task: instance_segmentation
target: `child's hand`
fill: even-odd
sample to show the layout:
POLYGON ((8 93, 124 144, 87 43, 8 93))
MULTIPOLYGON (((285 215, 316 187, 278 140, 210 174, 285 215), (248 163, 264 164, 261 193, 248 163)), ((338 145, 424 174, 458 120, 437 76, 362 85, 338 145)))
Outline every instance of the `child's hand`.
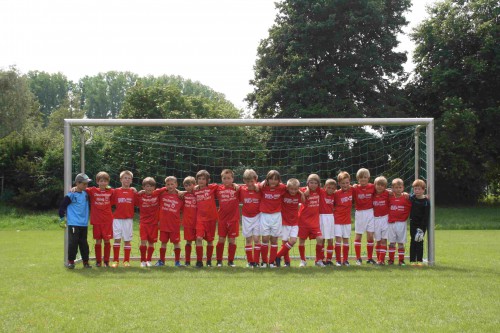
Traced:
POLYGON ((299 192, 301 196, 301 202, 304 203, 305 203, 306 199, 306 198, 303 192, 299 191, 299 192))
POLYGON ((178 196, 180 199, 183 199, 184 197, 187 192, 188 191, 181 191, 177 190, 178 196))
POLYGON ((238 185, 234 183, 233 184, 233 189, 236 191, 240 190, 239 189, 239 185, 238 185))
POLYGON ((137 193, 137 189, 135 187, 131 187, 132 191, 135 193, 137 193))
POLYGON ((77 187, 73 187, 70 189, 71 190, 69 191, 73 193, 77 191, 77 187))
POLYGON ((310 193, 310 191, 308 187, 307 187, 305 191, 303 193, 306 198, 309 197, 310 193))
POLYGON ((137 192, 139 195, 143 195, 145 192, 145 190, 139 190, 141 191, 137 192))
POLYGON ((59 222, 59 226, 64 229, 66 228, 66 223, 64 217, 60 217, 59 222))
POLYGON ((199 188, 199 185, 195 185, 197 186, 194 186, 194 190, 199 190, 200 186, 199 188))

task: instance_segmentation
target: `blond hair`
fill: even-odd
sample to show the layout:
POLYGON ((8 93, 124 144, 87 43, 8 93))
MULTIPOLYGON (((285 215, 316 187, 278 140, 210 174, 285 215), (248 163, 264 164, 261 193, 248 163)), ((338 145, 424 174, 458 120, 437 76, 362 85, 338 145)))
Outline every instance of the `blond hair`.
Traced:
POLYGON ((133 178, 133 174, 132 172, 128 170, 125 170, 121 172, 120 175, 120 179, 126 175, 131 176, 129 177, 133 178))
POLYGON ((339 173, 337 177, 337 181, 340 182, 345 179, 349 179, 350 181, 350 177, 351 178, 349 173, 345 171, 343 171, 339 173))
POLYGON ((422 189, 426 189, 426 185, 425 181, 420 179, 416 179, 412 184, 412 187, 421 187, 422 189))
POLYGON ((280 173, 276 170, 271 170, 267 173, 266 177, 266 181, 276 178, 279 182, 281 182, 281 178, 280 173))
POLYGON ((400 178, 395 178, 394 180, 393 178, 392 185, 392 186, 397 185, 405 186, 404 185, 404 183, 402 179, 400 178))
POLYGON ((186 177, 183 181, 183 186, 190 185, 195 185, 196 183, 196 179, 194 177, 190 176, 186 177))
POLYGON ((258 176, 256 172, 252 169, 246 169, 243 174, 243 180, 253 180, 253 179, 257 180, 258 178, 258 176))
POLYGON ((387 187, 388 182, 386 178, 384 176, 380 176, 376 178, 375 177, 374 184, 377 185, 381 185, 387 187))
POLYGON ((294 178, 290 178, 287 182, 287 188, 292 187, 299 187, 300 185, 300 181, 298 179, 294 178))
POLYGON ((97 182, 102 179, 107 180, 108 182, 110 181, 110 177, 108 173, 103 171, 99 172, 98 172, 96 176, 96 180, 97 182))
POLYGON ((154 178, 150 177, 147 177, 143 179, 142 184, 143 186, 147 185, 156 186, 156 182, 154 178))
POLYGON ((370 173, 368 169, 364 168, 360 168, 357 172, 356 175, 356 179, 358 179, 362 177, 365 177, 370 178, 370 173))
POLYGON ((165 178, 165 183, 167 183, 169 181, 175 181, 173 182, 177 183, 177 178, 174 176, 169 176, 165 178))
POLYGON ((234 180, 234 172, 230 169, 224 169, 223 171, 222 169, 221 176, 222 178, 225 175, 230 175, 234 180))
POLYGON ((333 179, 330 178, 326 180, 325 183, 325 187, 329 185, 335 185, 333 186, 337 187, 337 182, 333 179))
POLYGON ((308 185, 310 181, 316 181, 320 187, 321 185, 321 183, 319 175, 315 174, 310 174, 307 179, 307 183, 308 185))
POLYGON ((195 178, 197 179, 195 180, 197 180, 202 177, 204 177, 206 179, 207 183, 208 183, 210 179, 210 175, 208 171, 204 170, 199 170, 201 171, 198 171, 195 178))

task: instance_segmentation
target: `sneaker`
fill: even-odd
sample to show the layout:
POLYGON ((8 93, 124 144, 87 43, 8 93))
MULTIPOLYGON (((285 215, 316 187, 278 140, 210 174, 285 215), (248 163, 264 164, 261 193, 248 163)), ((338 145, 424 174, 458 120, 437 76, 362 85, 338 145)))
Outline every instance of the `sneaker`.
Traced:
POLYGON ((104 267, 110 267, 109 262, 104 262, 104 267))
POLYGON ((207 261, 206 264, 207 267, 212 267, 212 263, 211 260, 209 261, 207 261))
POLYGON ((180 261, 175 261, 175 262, 174 266, 177 267, 181 267, 182 265, 181 266, 180 261))
POLYGON ((158 260, 155 264, 156 267, 165 266, 165 262, 161 260, 158 260))
POLYGON ((130 263, 131 262, 125 261, 123 263, 123 267, 130 267, 131 266, 130 263))
POLYGON ((335 265, 338 267, 341 267, 342 265, 343 264, 339 261, 337 261, 335 265))
POLYGON ((95 266, 99 268, 100 267, 102 266, 101 262, 96 262, 96 265, 95 266))
POLYGON ((404 260, 400 260, 402 261, 399 261, 399 266, 406 266, 406 264, 404 260))
POLYGON ((152 261, 146 261, 146 267, 152 267, 153 266, 151 262, 152 261))
POLYGON ((303 260, 302 259, 299 265, 299 267, 306 267, 307 265, 307 261, 303 260))
POLYGON ((270 263, 269 266, 269 268, 276 268, 277 266, 276 267, 275 263, 270 263))
POLYGON ((111 265, 112 268, 117 268, 119 266, 119 262, 118 261, 114 261, 111 265))
POLYGON ((343 262, 343 265, 349 267, 350 265, 350 264, 347 260, 343 262))
POLYGON ((236 267, 235 263, 232 261, 228 261, 228 266, 231 267, 236 267))
POLYGON ((262 262, 260 266, 262 268, 267 268, 268 266, 268 264, 264 262, 262 262))
POLYGON ((140 267, 145 268, 143 267, 147 267, 146 262, 144 261, 142 261, 140 265, 140 267))
POLYGON ((203 262, 201 261, 197 261, 195 267, 200 268, 204 267, 203 266, 203 262))
POLYGON ((89 263, 85 263, 84 262, 83 267, 87 269, 91 269, 92 267, 89 263))
POLYGON ((356 265, 360 266, 361 264, 362 266, 362 260, 363 259, 360 258, 356 259, 356 265))
MULTIPOLYGON (((219 267, 222 267, 223 265, 222 260, 217 260, 217 265, 215 266, 219 267)), ((207 262, 207 266, 210 266, 208 264, 207 262)))
POLYGON ((390 265, 394 265, 394 261, 392 260, 388 260, 387 264, 390 265))
POLYGON ((281 258, 277 257, 275 260, 276 266, 279 267, 281 266, 281 258))
POLYGON ((376 262, 372 259, 368 259, 366 263, 369 264, 376 264, 376 262))
POLYGON ((66 267, 69 269, 74 269, 75 268, 75 264, 73 263, 68 263, 66 267))
POLYGON ((323 261, 320 260, 316 262, 315 265, 315 266, 320 267, 325 267, 325 263, 324 265, 323 261))
POLYGON ((290 267, 290 262, 285 262, 284 267, 290 267))
POLYGON ((185 266, 190 266, 190 261, 186 261, 185 264, 185 266))

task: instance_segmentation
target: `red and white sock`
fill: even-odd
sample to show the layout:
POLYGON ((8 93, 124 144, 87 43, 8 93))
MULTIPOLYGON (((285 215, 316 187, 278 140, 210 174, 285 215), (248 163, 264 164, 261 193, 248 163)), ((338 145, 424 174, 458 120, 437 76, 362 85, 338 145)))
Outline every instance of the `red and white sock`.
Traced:
POLYGON ((207 261, 211 261, 212 259, 214 247, 213 245, 207 245, 206 253, 207 257, 206 259, 207 261))
POLYGON ((238 245, 231 243, 228 245, 228 261, 234 261, 236 250, 238 245))
POLYGON ((147 247, 146 245, 142 245, 141 244, 140 249, 141 262, 145 262, 147 257, 147 247))
POLYGON ((269 248, 267 243, 262 243, 261 246, 261 252, 262 262, 267 263, 268 263, 268 254, 269 248))
POLYGON ((343 244, 342 251, 343 249, 343 262, 348 261, 349 253, 349 244, 347 243, 348 244, 343 244))
POLYGON ((257 264, 259 263, 261 252, 261 245, 262 244, 258 243, 254 245, 254 251, 253 262, 257 264))
POLYGON ((389 245, 389 259, 390 261, 394 261, 396 248, 395 247, 394 245, 389 245))
POLYGON ((372 242, 368 242, 367 245, 367 258, 370 260, 372 260, 373 254, 374 245, 373 240, 372 242))
POLYGON ((332 261, 334 249, 334 246, 333 245, 329 245, 328 244, 327 249, 326 253, 327 251, 326 261, 328 262, 332 261))
POLYGON ((160 250, 160 260, 164 262, 165 262, 166 251, 166 247, 161 247, 160 250))
POLYGON ((305 251, 305 245, 300 245, 298 246, 299 252, 299 253, 301 260, 305 261, 306 260, 305 251))
POLYGON ((197 244, 196 249, 196 255, 197 261, 202 261, 203 257, 203 246, 198 246, 197 244))
POLYGON ((385 260, 387 249, 387 247, 385 246, 380 245, 379 252, 380 250, 380 257, 379 261, 384 262, 385 260))
POLYGON ((95 244, 94 248, 95 252, 96 261, 97 263, 101 263, 102 261, 102 248, 101 244, 95 244))
POLYGON ((340 242, 336 242, 335 245, 334 252, 335 250, 336 260, 337 262, 341 262, 341 256, 342 244, 340 242))
POLYGON ((192 246, 190 244, 186 244, 185 247, 185 262, 190 263, 191 255, 192 246))
POLYGON ((113 261, 117 262, 119 261, 119 257, 121 244, 117 242, 116 241, 113 245, 113 261))
POLYGON ((253 253, 253 248, 251 244, 245 246, 245 250, 247 261, 248 263, 252 263, 254 262, 253 253))
POLYGON ((226 244, 219 242, 218 242, 216 246, 216 259, 217 261, 221 261, 223 260, 224 246, 226 244))
POLYGON ((174 257, 175 259, 173 260, 177 261, 180 261, 180 257, 181 249, 179 248, 174 248, 174 257))
POLYGON ((355 251, 356 257, 356 259, 360 259, 361 257, 361 241, 356 241, 355 239, 354 244, 355 251))
POLYGON ((398 250, 398 256, 399 262, 400 262, 404 261, 405 254, 405 250, 404 245, 403 247, 399 247, 398 250))
POLYGON ((376 254, 377 260, 378 261, 380 261, 380 248, 381 248, 380 244, 377 243, 375 247, 376 254))
POLYGON ((124 245, 124 260, 125 262, 129 262, 130 260, 131 249, 131 245, 124 245))
POLYGON ((269 261, 270 263, 274 263, 275 262, 278 250, 278 245, 276 244, 271 244, 270 255, 269 261))
POLYGON ((277 257, 284 257, 286 263, 290 261, 290 258, 287 262, 287 256, 289 257, 289 252, 293 246, 294 245, 290 245, 290 243, 286 241, 284 241, 282 246, 280 250, 277 254, 277 257))
POLYGON ((151 261, 152 260, 152 256, 154 252, 154 246, 148 246, 147 253, 147 261, 151 261))

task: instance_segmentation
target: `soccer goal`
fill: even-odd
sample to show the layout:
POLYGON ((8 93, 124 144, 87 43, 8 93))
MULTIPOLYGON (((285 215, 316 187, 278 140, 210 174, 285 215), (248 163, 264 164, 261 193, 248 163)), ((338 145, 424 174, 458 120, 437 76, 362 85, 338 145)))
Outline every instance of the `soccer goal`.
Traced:
MULTIPOLYGON (((432 118, 330 118, 326 119, 65 119, 64 132, 64 179, 65 189, 69 189, 76 174, 83 171, 93 176, 101 169, 110 173, 112 180, 117 181, 119 172, 127 169, 134 173, 133 186, 140 188, 141 180, 146 176, 154 177, 159 186, 163 186, 163 180, 170 175, 177 177, 181 190, 183 178, 193 176, 201 169, 209 170, 213 182, 221 183, 220 172, 226 168, 234 170, 236 183, 242 183, 243 170, 253 168, 262 180, 270 169, 279 170, 283 183, 290 178, 298 178, 303 186, 308 175, 312 173, 318 174, 323 182, 330 177, 335 179, 340 170, 349 172, 354 183, 356 171, 360 168, 370 169, 372 183, 375 177, 383 175, 390 181, 395 178, 403 178, 406 191, 410 193, 413 180, 417 178, 424 179, 428 185, 427 191, 431 201, 431 212, 427 246, 428 265, 435 265, 434 226, 434 122, 432 118)), ((65 261, 67 260, 67 239, 65 239, 65 261)), ((121 185, 115 182, 111 186, 116 187, 121 185)))

